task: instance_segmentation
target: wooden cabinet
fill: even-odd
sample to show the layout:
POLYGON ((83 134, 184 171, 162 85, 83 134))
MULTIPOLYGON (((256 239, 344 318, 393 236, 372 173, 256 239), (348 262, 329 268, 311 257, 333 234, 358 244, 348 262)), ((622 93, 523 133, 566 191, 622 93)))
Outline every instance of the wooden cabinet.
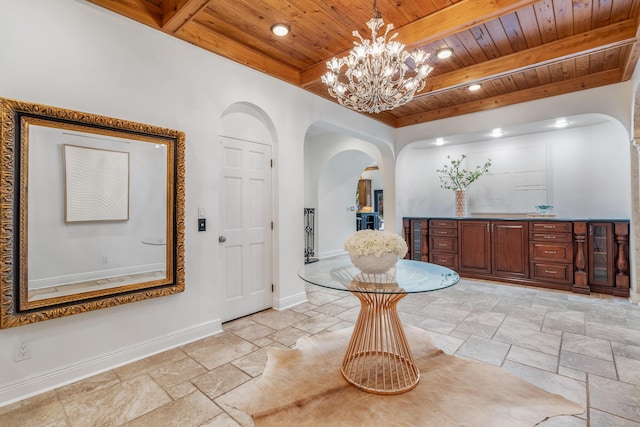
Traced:
POLYGON ((617 220, 604 221, 569 221, 538 219, 522 220, 426 218, 404 218, 403 222, 404 234, 409 247, 409 252, 406 258, 438 264, 454 269, 463 277, 496 280, 512 283, 533 285, 588 294, 592 292, 604 293, 625 297, 629 296, 630 278, 629 249, 629 222, 617 220))
POLYGON ((482 220, 460 220, 458 223, 458 232, 460 244, 459 255, 459 272, 462 274, 491 274, 491 246, 490 221, 482 220))
POLYGON ((528 221, 491 221, 492 270, 492 275, 497 276, 521 279, 527 279, 529 275, 528 227, 528 221))
POLYGON ((459 248, 459 273, 480 277, 487 275, 517 279, 528 279, 528 223, 523 221, 458 220, 459 248))
POLYGON ((457 221, 448 219, 433 219, 429 221, 429 259, 431 263, 441 265, 456 270, 458 269, 458 234, 457 221))
POLYGON ((573 238, 571 222, 552 221, 547 222, 532 222, 529 226, 529 240, 530 274, 531 279, 543 282, 551 282, 567 285, 566 290, 570 289, 573 282, 573 238))

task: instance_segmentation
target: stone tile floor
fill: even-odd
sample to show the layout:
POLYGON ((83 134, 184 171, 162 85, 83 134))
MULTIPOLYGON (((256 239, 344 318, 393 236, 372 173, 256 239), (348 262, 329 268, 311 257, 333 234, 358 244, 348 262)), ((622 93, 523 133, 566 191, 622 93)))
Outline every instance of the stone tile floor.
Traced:
MULTIPOLYGON (((544 422, 540 426, 640 427, 640 307, 622 299, 580 295, 478 281, 462 280, 457 286, 436 292, 408 295, 398 305, 402 321, 431 331, 437 345, 446 352, 500 366, 540 387, 578 402, 588 409, 584 415, 556 417, 544 422)), ((0 426, 56 427, 69 426, 252 426, 252 420, 244 413, 226 406, 223 401, 225 393, 260 375, 266 361, 266 349, 270 347, 293 347, 298 337, 336 330, 353 325, 359 310, 358 300, 348 293, 311 286, 307 286, 308 302, 285 311, 268 310, 224 324, 222 333, 112 370, 24 401, 0 408, 0 426)))

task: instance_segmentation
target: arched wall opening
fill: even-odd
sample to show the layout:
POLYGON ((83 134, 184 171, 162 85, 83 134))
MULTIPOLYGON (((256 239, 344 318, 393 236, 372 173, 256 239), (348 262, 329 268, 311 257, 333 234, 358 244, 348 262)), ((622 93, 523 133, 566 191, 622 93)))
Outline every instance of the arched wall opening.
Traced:
POLYGON ((391 217, 391 225, 395 222, 395 161, 390 144, 362 139, 322 123, 310 127, 305 140, 304 153, 305 165, 305 208, 315 208, 315 255, 320 258, 344 253, 343 241, 356 230, 356 202, 355 197, 358 181, 365 168, 373 164, 378 166, 382 179, 383 188, 389 190, 385 194, 385 220, 391 217))

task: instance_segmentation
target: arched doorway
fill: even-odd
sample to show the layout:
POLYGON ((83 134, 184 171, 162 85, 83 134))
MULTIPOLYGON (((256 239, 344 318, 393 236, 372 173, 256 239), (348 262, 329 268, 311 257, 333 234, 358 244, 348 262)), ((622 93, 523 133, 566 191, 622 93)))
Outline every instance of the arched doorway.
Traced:
POLYGON ((219 206, 220 224, 220 280, 222 292, 221 318, 223 322, 273 307, 272 281, 273 249, 272 170, 274 131, 270 120, 262 110, 250 104, 234 104, 222 115, 218 141, 219 148, 220 192, 219 206))

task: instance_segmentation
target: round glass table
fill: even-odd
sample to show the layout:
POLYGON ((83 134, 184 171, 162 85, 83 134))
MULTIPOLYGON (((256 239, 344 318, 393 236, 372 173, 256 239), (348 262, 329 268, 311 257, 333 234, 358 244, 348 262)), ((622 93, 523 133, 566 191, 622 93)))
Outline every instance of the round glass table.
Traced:
POLYGON ((366 274, 355 268, 348 257, 338 257, 318 261, 314 263, 304 265, 298 272, 300 278, 311 284, 336 290, 352 292, 360 301, 361 308, 340 370, 347 381, 362 390, 378 394, 399 394, 410 390, 418 385, 420 374, 416 366, 401 322, 397 310, 397 303, 408 294, 435 291, 455 285, 459 280, 458 274, 448 268, 433 264, 401 259, 394 268, 383 274, 366 274))

